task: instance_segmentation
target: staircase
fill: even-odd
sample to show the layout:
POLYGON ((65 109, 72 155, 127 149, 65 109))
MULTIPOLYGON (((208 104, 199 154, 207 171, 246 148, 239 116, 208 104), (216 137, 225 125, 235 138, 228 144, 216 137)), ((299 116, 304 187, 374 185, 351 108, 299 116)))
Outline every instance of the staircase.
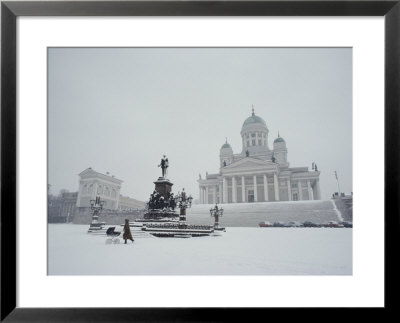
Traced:
MULTIPOLYGON (((259 223, 263 221, 274 222, 286 222, 296 221, 302 223, 306 221, 311 221, 315 223, 320 224, 330 221, 340 221, 338 215, 331 200, 319 201, 297 201, 275 202, 246 203, 224 204, 218 204, 224 209, 224 213, 220 220, 220 225, 226 227, 257 227, 259 223)), ((211 204, 206 205, 193 205, 191 209, 187 209, 187 221, 191 224, 213 224, 214 219, 210 215, 209 210, 216 205, 211 204)), ((344 217, 345 222, 347 217, 344 217)))

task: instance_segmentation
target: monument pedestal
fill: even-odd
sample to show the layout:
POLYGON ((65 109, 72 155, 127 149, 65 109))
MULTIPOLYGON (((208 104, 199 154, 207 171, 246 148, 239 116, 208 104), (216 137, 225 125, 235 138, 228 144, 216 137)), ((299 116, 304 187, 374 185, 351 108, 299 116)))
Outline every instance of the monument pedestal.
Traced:
MULTIPOLYGON (((175 218, 179 215, 172 209, 164 206, 158 206, 158 203, 154 203, 157 205, 152 208, 149 208, 148 212, 144 216, 145 219, 152 219, 171 218, 175 218)), ((152 182, 155 184, 155 192, 159 194, 165 201, 169 201, 171 197, 171 194, 173 183, 168 179, 164 177, 159 177, 156 181, 152 182)))
POLYGON ((169 179, 163 177, 159 177, 155 182, 153 182, 155 185, 155 189, 159 194, 165 198, 169 198, 168 197, 172 190, 173 183, 169 181, 169 179))

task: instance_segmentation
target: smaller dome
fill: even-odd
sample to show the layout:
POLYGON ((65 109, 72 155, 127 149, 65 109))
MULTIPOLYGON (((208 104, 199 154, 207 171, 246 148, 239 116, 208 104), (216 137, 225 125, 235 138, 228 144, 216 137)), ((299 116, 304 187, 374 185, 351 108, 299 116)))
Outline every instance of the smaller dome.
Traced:
POLYGON ((225 148, 232 149, 230 145, 227 141, 227 137, 226 140, 226 142, 222 145, 221 149, 227 149, 225 148))
POLYGON ((285 140, 281 137, 279 137, 275 139, 274 142, 274 143, 278 143, 281 142, 285 143, 285 140))

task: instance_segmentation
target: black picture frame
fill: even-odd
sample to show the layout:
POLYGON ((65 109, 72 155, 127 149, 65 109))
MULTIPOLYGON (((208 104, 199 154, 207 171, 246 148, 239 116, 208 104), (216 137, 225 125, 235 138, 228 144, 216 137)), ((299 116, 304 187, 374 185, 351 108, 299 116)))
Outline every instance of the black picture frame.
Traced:
MULTIPOLYGON (((77 1, 64 2, 54 1, 2 1, 1 6, 1 287, 1 321, 10 322, 140 322, 166 322, 241 321, 266 315, 265 310, 275 311, 279 309, 254 308, 114 308, 16 308, 17 292, 16 272, 17 268, 16 259, 17 240, 16 231, 16 192, 17 188, 16 173, 17 158, 16 153, 16 43, 17 39, 16 20, 18 16, 385 16, 385 157, 385 206, 385 309, 376 309, 376 317, 382 319, 382 311, 396 310, 396 292, 399 285, 399 275, 395 272, 398 253, 398 239, 400 226, 399 213, 399 159, 400 57, 400 0, 390 1, 385 0, 373 1, 334 1, 330 0, 292 1, 258 0, 260 1, 77 1)), ((340 317, 333 309, 327 309, 331 318, 340 317)), ((303 316, 304 310, 298 310, 298 315, 303 316)), ((373 318, 371 311, 368 311, 368 317, 373 318)))

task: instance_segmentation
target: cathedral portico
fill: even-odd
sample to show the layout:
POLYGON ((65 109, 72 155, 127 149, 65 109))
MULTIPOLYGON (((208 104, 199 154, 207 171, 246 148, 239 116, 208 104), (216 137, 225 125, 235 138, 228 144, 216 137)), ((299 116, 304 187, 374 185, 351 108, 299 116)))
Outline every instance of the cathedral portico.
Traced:
POLYGON ((264 120, 255 115, 253 108, 252 115, 246 119, 242 127, 242 153, 234 154, 232 148, 226 139, 220 150, 220 166, 219 173, 213 174, 206 173, 204 180, 199 175, 200 203, 238 203, 280 201, 290 201, 320 199, 319 176, 320 172, 316 170, 310 171, 305 167, 290 168, 287 159, 286 141, 280 136, 274 140, 272 151, 268 146, 268 129, 264 120))

